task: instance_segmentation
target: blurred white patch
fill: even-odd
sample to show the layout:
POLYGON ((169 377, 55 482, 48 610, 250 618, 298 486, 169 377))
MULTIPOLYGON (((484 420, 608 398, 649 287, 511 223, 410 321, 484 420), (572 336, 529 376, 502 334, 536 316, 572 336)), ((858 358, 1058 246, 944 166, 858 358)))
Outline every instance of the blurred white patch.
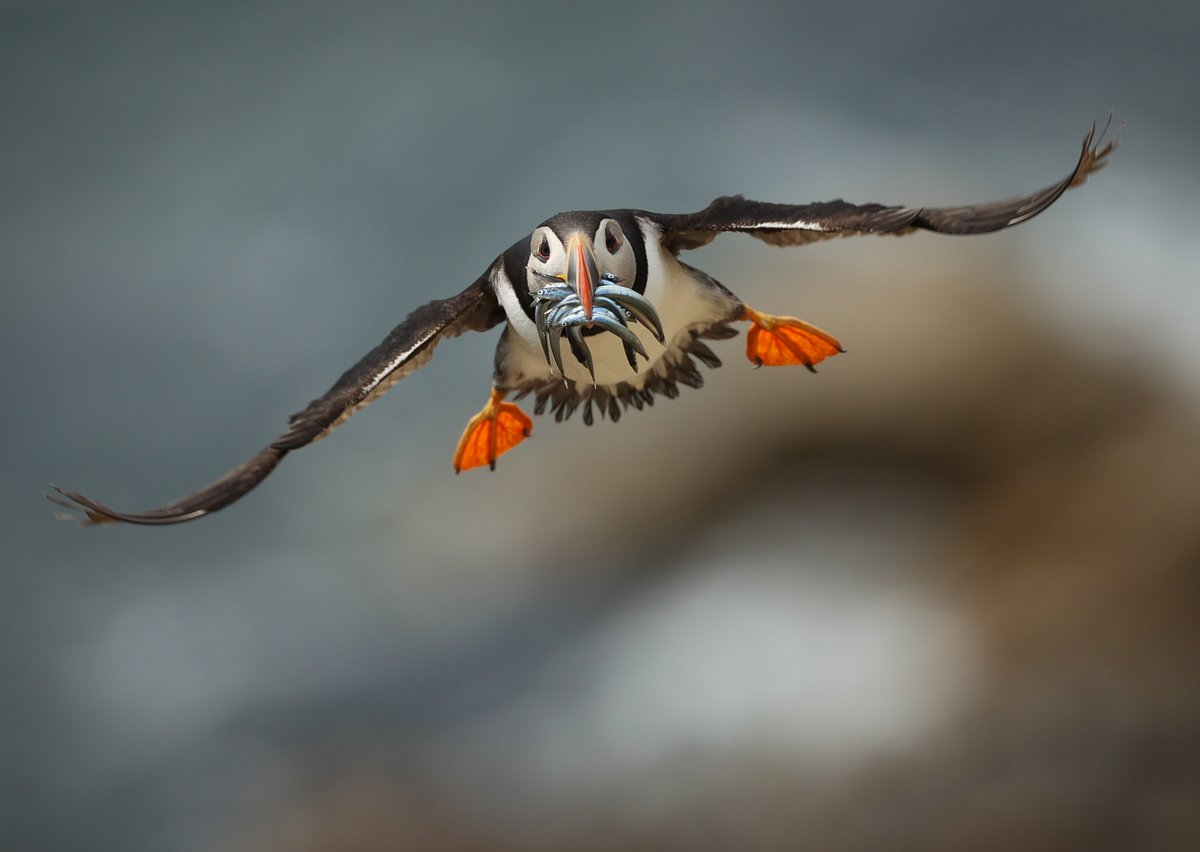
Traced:
POLYGON ((908 746, 939 724, 956 705, 965 672, 962 649, 969 644, 959 621, 944 607, 910 590, 798 573, 782 554, 767 560, 756 555, 752 563, 714 565, 664 598, 638 607, 610 631, 598 648, 595 718, 610 760, 635 764, 659 759, 690 745, 729 747, 761 745, 784 747, 838 761, 885 748, 908 746))
POLYGON ((783 487, 689 542, 678 556, 689 568, 634 598, 581 644, 562 649, 523 699, 488 721, 461 745, 459 779, 505 772, 503 809, 560 798, 564 806, 593 794, 642 798, 662 786, 649 781, 682 759, 696 776, 671 782, 676 793, 743 760, 769 756, 774 765, 817 766, 829 776, 875 758, 918 748, 962 712, 972 693, 975 642, 963 616, 933 588, 923 569, 938 513, 911 484, 850 489, 822 504, 813 499, 821 487, 790 493, 783 487))

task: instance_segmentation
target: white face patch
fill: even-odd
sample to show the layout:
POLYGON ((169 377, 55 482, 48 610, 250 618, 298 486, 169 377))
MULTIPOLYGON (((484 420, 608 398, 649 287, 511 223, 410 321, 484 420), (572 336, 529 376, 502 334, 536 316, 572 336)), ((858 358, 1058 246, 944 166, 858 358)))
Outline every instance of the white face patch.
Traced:
POLYGON ((534 293, 546 285, 547 281, 539 280, 535 273, 553 278, 566 275, 566 248, 552 229, 542 226, 529 237, 529 261, 528 266, 529 292, 534 293))
POLYGON ((631 287, 637 274, 636 258, 627 237, 623 232, 619 223, 612 219, 605 219, 601 221, 593 240, 593 246, 600 272, 616 276, 624 286, 631 287))

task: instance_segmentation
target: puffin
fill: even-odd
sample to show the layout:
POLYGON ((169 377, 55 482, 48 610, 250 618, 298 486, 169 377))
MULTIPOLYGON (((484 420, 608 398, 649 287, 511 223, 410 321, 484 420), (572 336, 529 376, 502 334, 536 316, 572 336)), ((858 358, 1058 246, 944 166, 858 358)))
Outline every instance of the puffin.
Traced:
POLYGON ((746 357, 755 366, 802 366, 808 369, 845 350, 835 335, 798 318, 765 313, 749 306, 722 283, 680 259, 683 252, 709 244, 721 233, 744 233, 772 246, 800 246, 835 238, 862 235, 904 235, 923 230, 953 236, 992 233, 1030 220, 1105 166, 1118 140, 1104 141, 1113 118, 1100 130, 1093 123, 1071 174, 1043 189, 997 201, 954 207, 920 207, 849 203, 841 199, 807 204, 762 203, 739 195, 719 197, 698 212, 664 214, 635 209, 563 212, 549 218, 502 253, 463 292, 418 307, 320 396, 291 417, 286 431, 252 457, 207 486, 157 508, 141 512, 120 512, 81 494, 52 484, 46 498, 66 510, 58 515, 88 525, 111 524, 168 525, 194 520, 229 506, 262 483, 287 454, 323 438, 429 360, 441 339, 503 326, 495 354, 491 391, 484 406, 466 425, 452 457, 454 472, 488 466, 533 434, 532 419, 515 401, 531 397, 533 413, 564 421, 578 411, 588 426, 599 416, 616 422, 626 410, 650 407, 657 397, 676 398, 682 385, 698 389, 704 383, 700 367, 716 368, 722 363, 708 343, 737 336, 739 323, 747 323, 746 357))

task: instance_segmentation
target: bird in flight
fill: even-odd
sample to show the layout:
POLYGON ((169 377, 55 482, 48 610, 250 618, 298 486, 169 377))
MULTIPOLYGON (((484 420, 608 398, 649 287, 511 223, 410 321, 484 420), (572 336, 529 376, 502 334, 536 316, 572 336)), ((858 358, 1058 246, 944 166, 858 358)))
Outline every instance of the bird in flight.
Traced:
POLYGON ((260 484, 288 453, 322 438, 426 362, 441 339, 505 324, 495 354, 492 389, 484 408, 468 422, 452 458, 455 472, 489 465, 532 434, 532 419, 510 399, 532 397, 534 414, 549 412, 560 422, 579 410, 589 426, 597 414, 616 421, 629 406, 642 410, 659 395, 675 398, 680 384, 699 388, 704 381, 697 365, 716 368, 721 362, 706 342, 736 336, 735 323, 748 323, 746 357, 758 366, 802 365, 809 368, 845 350, 833 335, 803 320, 756 311, 714 278, 680 260, 679 253, 708 244, 721 232, 742 232, 774 246, 797 246, 833 238, 870 234, 901 235, 923 230, 958 236, 995 232, 1033 218, 1105 165, 1117 142, 1104 140, 1112 117, 1098 136, 1093 124, 1073 171, 1059 182, 1037 191, 990 203, 938 208, 852 204, 842 200, 796 205, 752 201, 741 196, 720 197, 697 213, 663 214, 631 209, 563 212, 550 218, 505 251, 462 293, 420 306, 335 382, 328 392, 291 417, 287 431, 255 455, 203 489, 139 514, 120 511, 57 485, 47 499, 73 512, 59 514, 87 525, 113 523, 164 525, 194 520, 232 504, 260 484))

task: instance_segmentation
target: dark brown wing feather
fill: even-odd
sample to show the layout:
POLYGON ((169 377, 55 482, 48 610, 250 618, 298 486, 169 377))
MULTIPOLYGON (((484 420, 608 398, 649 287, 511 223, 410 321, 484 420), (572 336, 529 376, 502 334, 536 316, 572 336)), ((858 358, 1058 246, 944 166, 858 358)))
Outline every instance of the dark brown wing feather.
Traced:
POLYGON ((832 238, 864 234, 907 234, 919 229, 948 234, 964 235, 989 233, 1026 221, 1054 203, 1067 189, 1084 183, 1090 174, 1103 168, 1118 141, 1102 142, 1112 120, 1112 116, 1098 136, 1095 124, 1084 139, 1081 154, 1073 172, 1062 180, 1042 190, 994 202, 950 208, 913 208, 875 204, 858 205, 839 200, 802 205, 785 205, 748 200, 738 195, 716 198, 706 209, 690 214, 646 214, 663 228, 665 245, 674 252, 706 245, 720 232, 744 232, 775 246, 795 246, 832 238))
POLYGON ((51 501, 83 516, 66 516, 86 524, 122 522, 151 525, 172 524, 192 520, 230 505, 260 484, 289 452, 323 437, 358 410, 372 402, 401 379, 425 364, 432 356, 433 349, 442 337, 453 337, 470 330, 485 331, 502 321, 504 314, 492 290, 489 271, 461 293, 451 298, 430 303, 415 310, 366 356, 344 373, 327 393, 290 418, 289 430, 253 457, 204 488, 161 507, 141 513, 123 513, 81 495, 52 485, 58 496, 46 494, 51 501))

